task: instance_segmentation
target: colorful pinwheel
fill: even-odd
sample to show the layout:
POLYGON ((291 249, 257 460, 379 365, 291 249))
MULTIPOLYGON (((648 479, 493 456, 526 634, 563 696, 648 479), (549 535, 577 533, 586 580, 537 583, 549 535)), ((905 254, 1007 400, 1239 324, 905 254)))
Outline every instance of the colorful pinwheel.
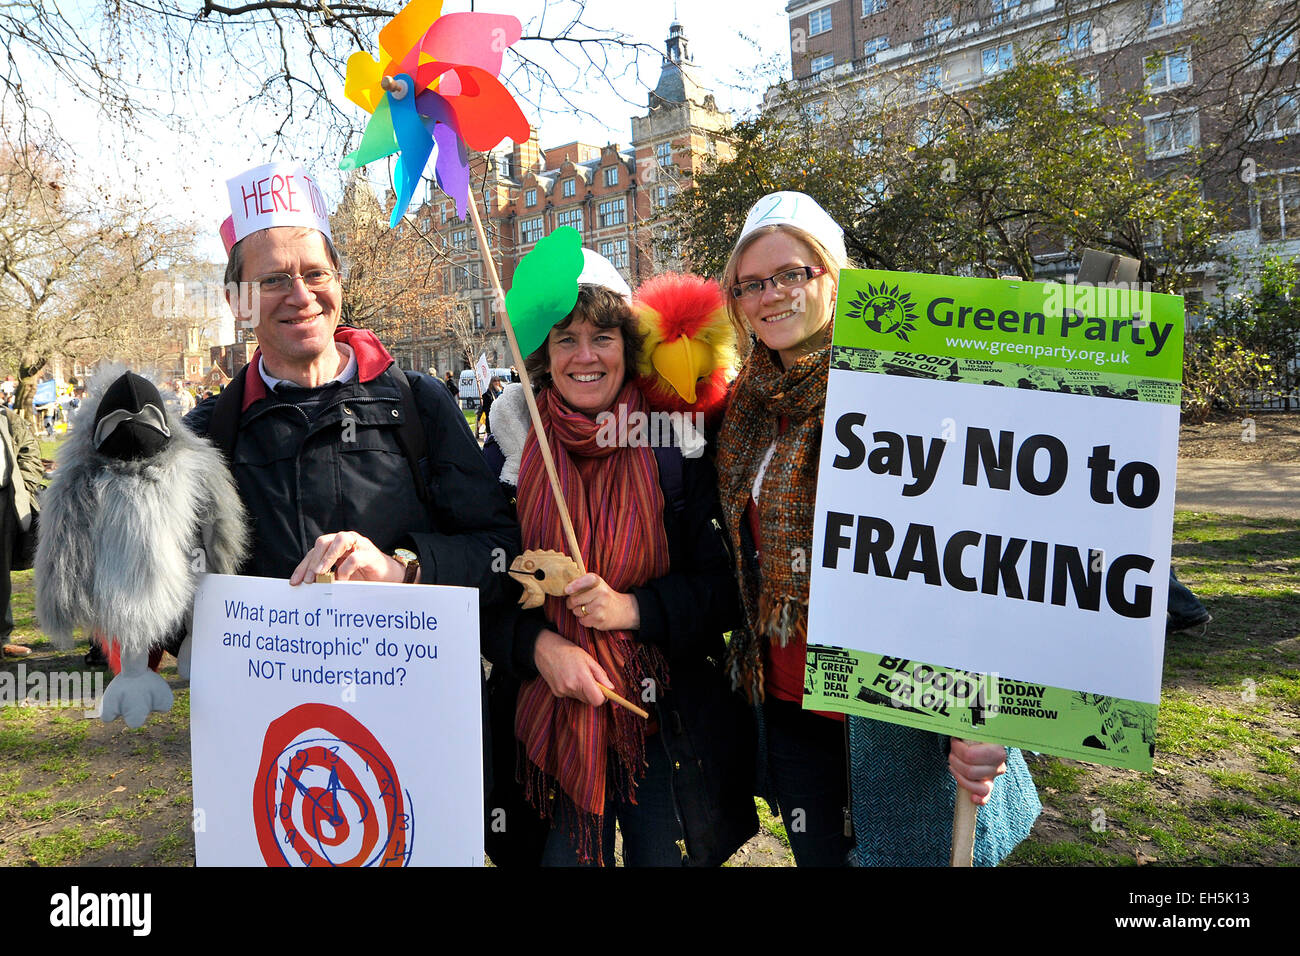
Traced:
POLYGON ((365 52, 354 53, 347 62, 345 96, 372 114, 358 148, 343 159, 340 169, 351 169, 398 152, 394 178, 398 193, 389 226, 395 226, 409 206, 432 155, 438 185, 455 202, 457 214, 464 220, 469 196, 467 149, 489 151, 507 137, 518 143, 527 140, 531 128, 516 102, 498 78, 504 50, 520 38, 522 25, 514 16, 471 12, 441 14, 442 0, 411 0, 379 33, 382 62, 365 52))

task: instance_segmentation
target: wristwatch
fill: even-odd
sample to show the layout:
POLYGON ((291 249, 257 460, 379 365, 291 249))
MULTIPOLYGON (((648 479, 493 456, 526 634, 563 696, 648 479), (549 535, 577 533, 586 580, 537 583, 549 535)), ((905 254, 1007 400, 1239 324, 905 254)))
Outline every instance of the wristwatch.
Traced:
POLYGON ((418 576, 420 566, 418 556, 409 550, 399 548, 394 551, 393 556, 403 567, 405 571, 402 583, 414 583, 418 576))

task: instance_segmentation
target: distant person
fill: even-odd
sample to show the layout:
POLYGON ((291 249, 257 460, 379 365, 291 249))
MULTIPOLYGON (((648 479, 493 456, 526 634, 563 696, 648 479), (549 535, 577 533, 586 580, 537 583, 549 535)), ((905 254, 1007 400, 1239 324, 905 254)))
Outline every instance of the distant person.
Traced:
POLYGON ((521 382, 521 377, 516 367, 512 366, 510 368, 510 379, 511 383, 517 383, 521 382))
POLYGON ((11 573, 19 534, 30 529, 35 516, 42 472, 37 436, 23 416, 7 410, 0 412, 0 616, 0 654, 7 656, 25 656, 31 652, 27 647, 9 642, 14 625, 11 604, 11 573))
POLYGON ((453 375, 452 371, 448 370, 445 374, 443 381, 448 390, 457 401, 459 401, 459 391, 453 375))

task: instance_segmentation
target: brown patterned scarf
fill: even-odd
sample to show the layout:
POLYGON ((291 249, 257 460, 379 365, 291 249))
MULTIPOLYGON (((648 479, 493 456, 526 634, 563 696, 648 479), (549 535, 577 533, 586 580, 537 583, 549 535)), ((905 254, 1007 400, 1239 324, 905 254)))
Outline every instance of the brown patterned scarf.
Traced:
POLYGON ((752 632, 734 632, 728 650, 733 683, 746 691, 752 702, 764 699, 762 655, 764 639, 774 639, 783 647, 792 639, 806 641, 809 572, 812 556, 814 502, 831 350, 830 344, 797 360, 787 371, 781 369, 774 354, 760 345, 751 353, 734 385, 718 443, 718 469, 723 510, 733 544, 743 600, 752 632), (759 503, 761 569, 756 578, 741 545, 741 529, 759 466, 773 442, 776 446, 765 472, 759 503), (778 434, 778 419, 787 418, 786 432, 778 434))
MULTIPOLYGON (((648 445, 633 447, 601 446, 597 422, 567 407, 552 386, 537 396, 540 416, 551 446, 559 480, 586 565, 622 593, 669 572, 669 549, 662 516, 664 504, 654 452, 648 445)), ((613 703, 595 707, 572 698, 556 698, 540 676, 522 685, 518 701, 515 730, 527 759, 525 782, 529 799, 545 813, 555 813, 549 797, 556 784, 578 810, 575 836, 581 857, 599 860, 607 781, 612 780, 619 793, 634 800, 637 779, 644 775, 646 721, 613 703)), ((557 631, 595 658, 623 697, 636 698, 647 676, 664 688, 667 669, 660 651, 625 631, 596 631, 583 626, 561 597, 546 597, 545 612, 557 631)), ((535 434, 530 432, 521 459, 517 499, 523 544, 526 549, 568 549, 535 434)), ((628 414, 647 410, 642 394, 629 381, 616 398, 614 412, 623 404, 628 414)))

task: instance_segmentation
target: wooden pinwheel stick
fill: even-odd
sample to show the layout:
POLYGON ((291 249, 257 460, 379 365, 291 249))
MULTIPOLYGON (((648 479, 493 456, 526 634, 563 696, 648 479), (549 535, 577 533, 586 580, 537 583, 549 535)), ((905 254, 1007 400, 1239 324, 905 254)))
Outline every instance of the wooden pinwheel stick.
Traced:
POLYGON ((598 685, 606 699, 621 706, 644 719, 648 719, 649 715, 648 712, 627 700, 603 685, 598 685))
POLYGON ((954 810, 952 843, 950 867, 971 867, 973 863, 973 851, 979 806, 971 801, 971 794, 959 786, 957 789, 954 810))
POLYGON ((533 428, 548 476, 552 492, 557 505, 570 554, 582 573, 586 574, 586 567, 559 482, 548 440, 541 422, 530 379, 511 323, 504 307, 505 297, 474 197, 471 195, 468 205, 484 263, 488 273, 500 311, 515 365, 519 372, 533 428))

